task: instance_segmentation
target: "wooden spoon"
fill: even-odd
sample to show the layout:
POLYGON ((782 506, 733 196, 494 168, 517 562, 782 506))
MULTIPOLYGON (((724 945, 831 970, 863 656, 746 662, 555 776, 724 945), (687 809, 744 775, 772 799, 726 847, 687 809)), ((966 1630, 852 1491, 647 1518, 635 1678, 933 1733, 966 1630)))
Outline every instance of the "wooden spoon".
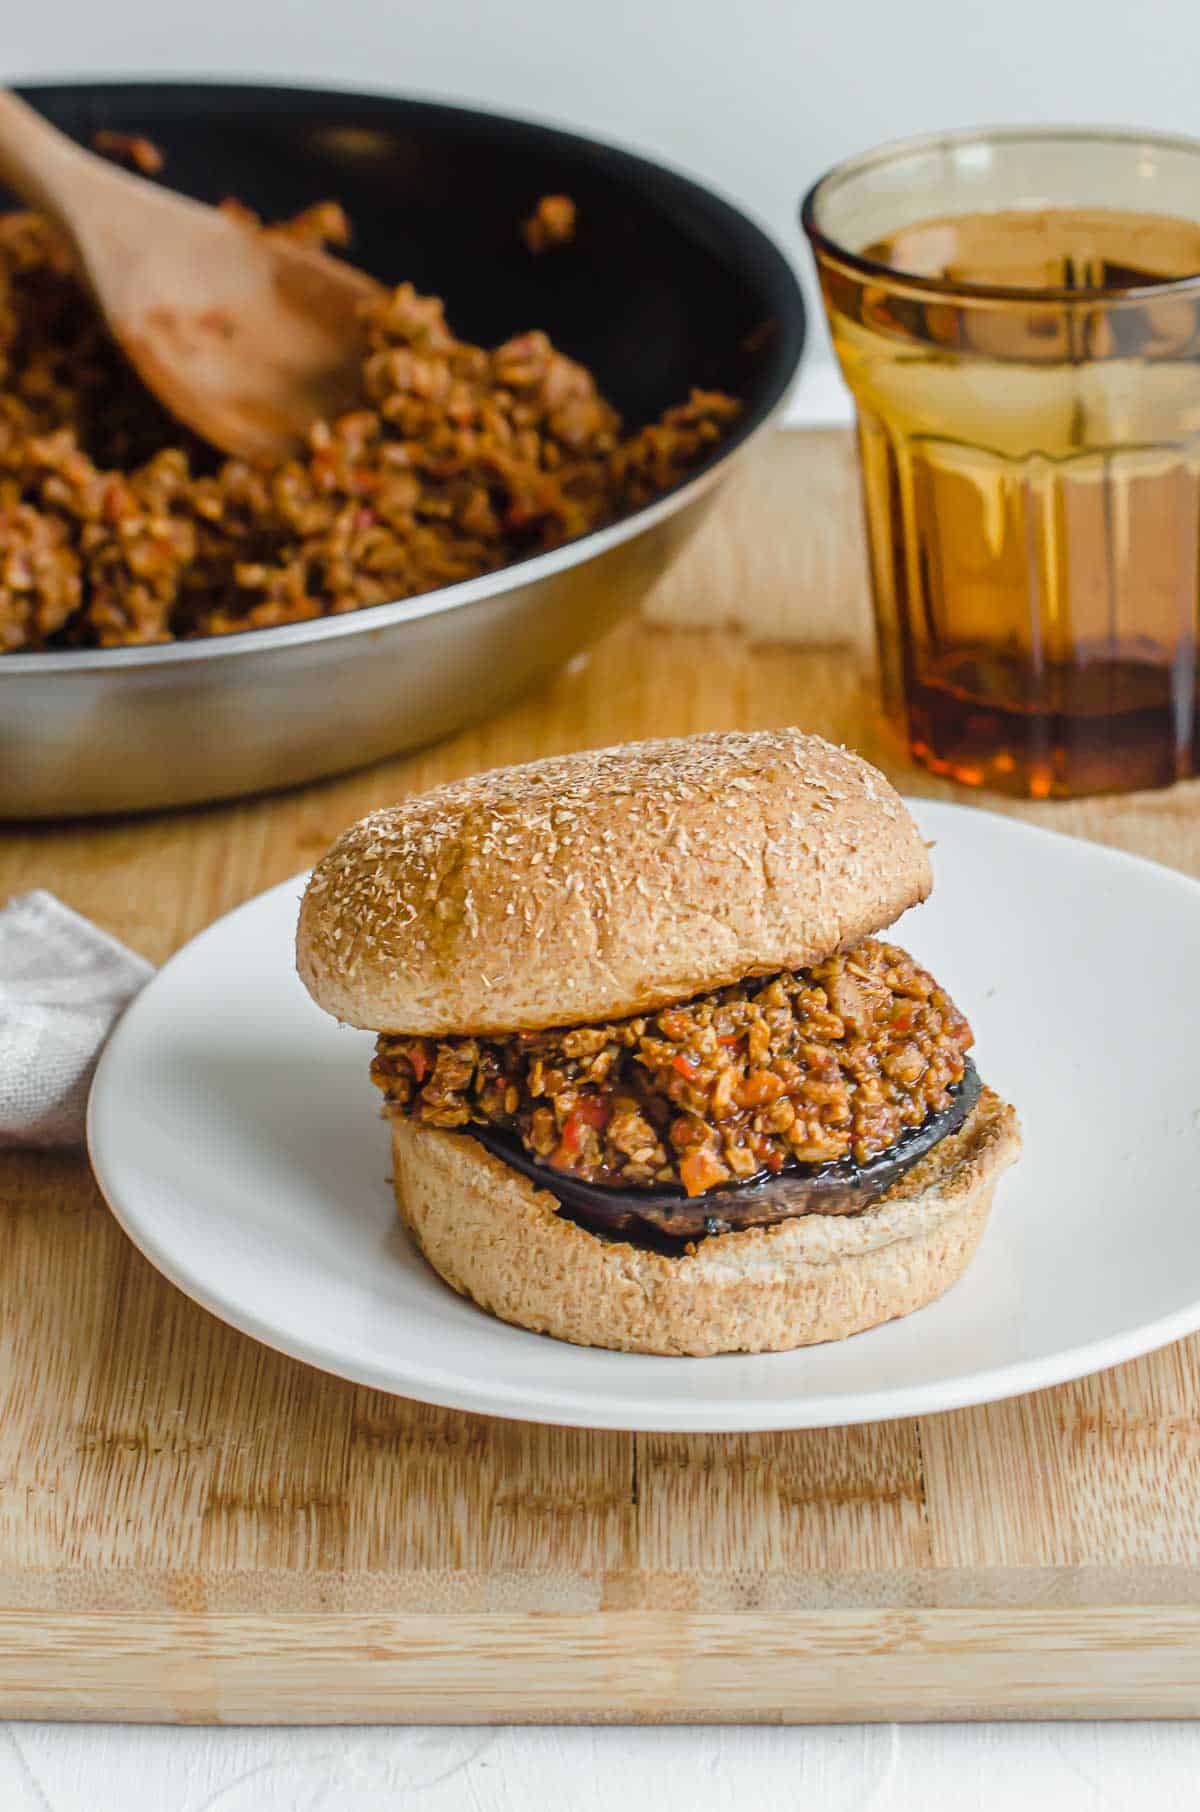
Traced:
POLYGON ((277 461, 296 451, 310 422, 342 413, 359 401, 363 343, 360 304, 381 292, 373 279, 334 258, 245 224, 112 165, 75 144, 14 95, 0 89, 0 182, 63 228, 74 246, 84 277, 113 335, 141 378, 171 413, 217 448, 256 461, 277 461))

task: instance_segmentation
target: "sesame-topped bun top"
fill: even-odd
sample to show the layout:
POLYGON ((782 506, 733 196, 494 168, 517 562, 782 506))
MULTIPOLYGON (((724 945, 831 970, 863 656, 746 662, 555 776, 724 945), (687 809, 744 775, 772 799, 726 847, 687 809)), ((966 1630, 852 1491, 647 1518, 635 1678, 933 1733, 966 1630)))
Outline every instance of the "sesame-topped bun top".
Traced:
POLYGON ((475 776, 376 811, 346 831, 316 868, 303 899, 297 938, 298 971, 316 1001, 339 1020, 369 1029, 428 1034, 530 1030, 608 1020, 667 1004, 754 975, 807 966, 891 923, 930 891, 927 853, 913 820, 887 780, 863 759, 816 736, 789 730, 707 734, 565 755, 475 776))

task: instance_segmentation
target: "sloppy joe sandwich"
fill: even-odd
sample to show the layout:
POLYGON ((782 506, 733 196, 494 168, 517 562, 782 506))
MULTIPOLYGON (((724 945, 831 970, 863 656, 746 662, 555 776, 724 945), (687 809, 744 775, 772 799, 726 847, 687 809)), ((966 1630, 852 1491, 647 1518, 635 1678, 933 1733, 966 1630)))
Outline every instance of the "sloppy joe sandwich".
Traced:
POLYGON ((505 1320, 581 1344, 671 1354, 780 1350, 842 1337, 921 1307, 956 1281, 977 1248, 998 1178, 1021 1149, 1016 1114, 977 1075, 968 1020, 931 974, 878 933, 930 892, 928 854, 911 816, 884 777, 858 756, 797 730, 707 735, 569 755, 475 776, 372 814, 343 834, 312 875, 300 912, 298 970, 315 1000, 341 1021, 379 1033, 372 1073, 390 1116, 398 1209, 430 1263, 453 1288, 505 1320))

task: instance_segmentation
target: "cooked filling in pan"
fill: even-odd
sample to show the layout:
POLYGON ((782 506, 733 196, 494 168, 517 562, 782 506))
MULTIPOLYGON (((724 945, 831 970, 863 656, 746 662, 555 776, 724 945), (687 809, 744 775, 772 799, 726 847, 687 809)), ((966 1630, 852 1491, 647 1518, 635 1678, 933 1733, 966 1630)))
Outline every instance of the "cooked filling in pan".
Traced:
MULTIPOLYGON (((732 1211, 743 1183, 747 1203, 765 1180, 799 1171, 845 1181, 858 1172, 892 1180, 879 1163, 898 1148, 919 1155, 916 1130, 952 1131, 973 1037, 968 1023, 936 981, 899 947, 870 939, 809 969, 753 978, 672 1007, 609 1024, 486 1037, 379 1037, 372 1073, 392 1112, 446 1129, 493 1129, 509 1136, 513 1148, 553 1179, 623 1192, 685 1199, 652 1219, 669 1232, 723 1230, 681 1210, 696 1197, 718 1203, 717 1223, 746 1225, 747 1215, 732 1211)), ((844 1212, 873 1198, 878 1188, 839 1196, 835 1207, 793 1193, 786 1212, 754 1213, 756 1223, 806 1211, 844 1212)))
MULTIPOLYGON (((142 387, 109 338, 77 276, 69 247, 48 221, 29 213, 0 214, 0 653, 145 644, 282 625, 407 597, 496 569, 613 521, 672 486, 712 452, 740 411, 730 396, 696 389, 656 423, 629 432, 585 368, 557 350, 542 331, 523 333, 488 351, 455 338, 439 301, 402 284, 370 309, 359 408, 333 422, 315 423, 303 454, 271 469, 223 459, 170 418, 142 387)), ((313 244, 346 244, 349 228, 339 208, 324 202, 279 229, 313 244)), ((569 234, 562 207, 544 204, 535 220, 541 237, 569 234)), ((119 148, 146 169, 144 140, 119 148)))

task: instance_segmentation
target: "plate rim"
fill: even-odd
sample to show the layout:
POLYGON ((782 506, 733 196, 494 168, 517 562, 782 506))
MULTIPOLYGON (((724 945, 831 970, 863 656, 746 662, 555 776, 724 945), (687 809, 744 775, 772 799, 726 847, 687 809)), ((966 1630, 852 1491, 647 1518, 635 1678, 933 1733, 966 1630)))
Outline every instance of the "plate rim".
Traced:
MULTIPOLYGON (((1044 1356, 959 1374, 953 1378, 847 1394, 844 1400, 826 1394, 775 1399, 737 1398, 715 1403, 692 1394, 648 1398, 633 1410, 615 1405, 609 1393, 497 1383, 433 1365, 375 1365, 346 1360, 317 1341, 291 1336, 190 1273, 125 1201, 106 1159, 100 1123, 124 1045, 141 1006, 162 977, 210 937, 267 899, 294 888, 298 902, 308 871, 302 871, 263 890, 206 925, 165 961, 124 1013, 104 1046, 90 1087, 86 1118, 86 1147, 93 1174, 108 1209, 131 1242, 169 1282, 208 1313, 275 1352, 352 1383, 448 1409, 546 1425, 648 1433, 750 1433, 851 1426, 954 1411, 1047 1389, 1144 1356, 1200 1329, 1200 1298, 1152 1321, 1044 1356)), ((964 802, 911 797, 904 804, 916 812, 985 819, 1016 833, 1076 845, 1107 860, 1148 870, 1200 899, 1200 880, 1160 862, 1120 848, 964 802)), ((692 1367, 721 1364, 727 1355, 663 1362, 692 1367)), ((636 1353, 627 1357, 647 1361, 665 1357, 636 1353)))

